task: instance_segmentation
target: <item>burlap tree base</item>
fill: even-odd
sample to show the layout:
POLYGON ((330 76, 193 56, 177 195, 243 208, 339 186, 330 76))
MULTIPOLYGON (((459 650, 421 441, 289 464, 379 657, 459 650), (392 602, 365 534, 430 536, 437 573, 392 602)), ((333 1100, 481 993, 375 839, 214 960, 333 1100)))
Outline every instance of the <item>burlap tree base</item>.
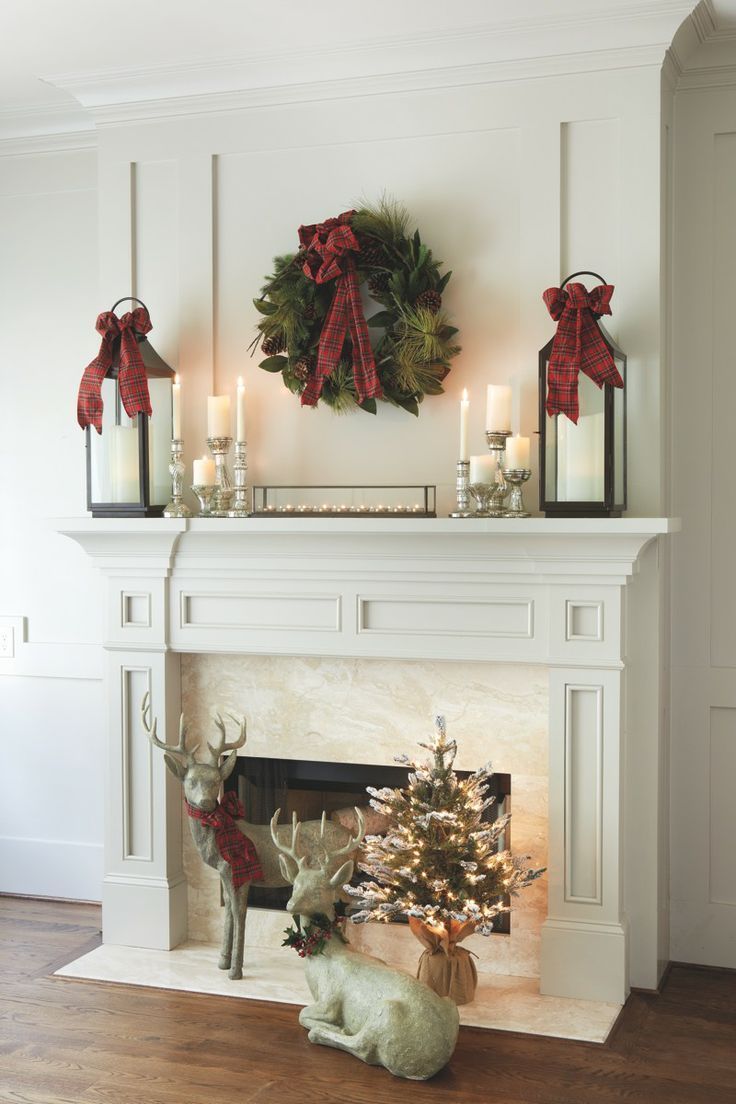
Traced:
POLYGON ((477 983, 477 973, 472 953, 457 944, 475 930, 475 924, 471 921, 460 922, 453 920, 436 926, 415 917, 409 917, 409 924, 412 932, 425 948, 418 965, 417 977, 440 996, 448 996, 458 1005, 468 1004, 474 999, 477 983))

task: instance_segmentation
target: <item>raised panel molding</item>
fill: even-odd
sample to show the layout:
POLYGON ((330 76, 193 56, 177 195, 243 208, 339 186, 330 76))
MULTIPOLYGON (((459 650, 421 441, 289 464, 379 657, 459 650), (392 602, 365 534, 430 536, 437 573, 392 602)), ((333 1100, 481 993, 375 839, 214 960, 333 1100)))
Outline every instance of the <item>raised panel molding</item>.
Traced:
POLYGON ((208 592, 182 591, 180 595, 180 629, 244 629, 249 630, 261 628, 286 632, 302 631, 317 632, 339 632, 341 628, 341 598, 337 595, 286 593, 250 593, 238 591, 208 592))
POLYGON ((733 844, 736 839, 736 804, 734 800, 734 783, 736 779, 736 708, 710 707, 709 759, 709 888, 708 899, 711 904, 736 906, 736 849, 733 844))
POLYGON ((568 685, 565 692, 565 901, 591 904, 602 904, 602 884, 603 686, 568 685))
POLYGON ((603 619, 603 603, 599 601, 585 601, 566 600, 566 640, 570 642, 602 642, 604 638, 603 619))
POLYGON ((461 598, 422 596, 399 597, 395 596, 358 595, 358 633, 403 634, 421 633, 440 637, 451 636, 533 639, 534 634, 534 601, 530 598, 461 598))
POLYGON ((120 670, 122 781, 122 824, 123 859, 150 862, 153 856, 151 749, 150 744, 141 738, 140 705, 145 694, 151 691, 151 672, 149 668, 123 666, 120 670))

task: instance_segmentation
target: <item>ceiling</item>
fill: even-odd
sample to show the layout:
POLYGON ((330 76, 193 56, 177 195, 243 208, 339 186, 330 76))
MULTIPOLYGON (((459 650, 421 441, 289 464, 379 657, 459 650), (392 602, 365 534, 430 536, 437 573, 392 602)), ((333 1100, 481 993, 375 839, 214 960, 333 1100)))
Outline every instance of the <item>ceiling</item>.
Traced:
MULTIPOLYGON (((0 7, 0 115, 4 120, 78 111, 80 119, 89 120, 70 93, 57 86, 83 76, 106 80, 113 73, 186 66, 191 70, 200 65, 239 60, 240 80, 249 65, 258 70, 272 62, 280 81, 286 68, 295 81, 318 80, 342 48, 348 51, 373 46, 390 55, 393 42, 432 43, 464 35, 469 43, 475 30, 492 35, 496 45, 506 36, 534 30, 538 39, 553 22, 579 32, 581 24, 659 16, 670 13, 676 26, 684 11, 696 6, 680 0, 595 0, 514 0, 457 0, 452 6, 445 0, 372 0, 368 5, 346 4, 344 0, 207 0, 129 0, 124 4, 99 0, 2 0, 0 7)), ((703 0, 710 24, 720 33, 736 32, 736 0, 703 0)))

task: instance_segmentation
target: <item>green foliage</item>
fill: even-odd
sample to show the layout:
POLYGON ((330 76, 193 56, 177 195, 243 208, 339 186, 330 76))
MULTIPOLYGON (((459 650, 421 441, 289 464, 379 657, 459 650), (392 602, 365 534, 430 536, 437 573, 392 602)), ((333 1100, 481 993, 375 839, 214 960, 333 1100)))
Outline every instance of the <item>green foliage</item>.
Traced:
MULTIPOLYGON (((359 279, 371 281, 371 295, 383 308, 366 318, 372 333, 378 336, 373 345, 377 370, 383 390, 383 400, 417 416, 424 396, 442 394, 442 383, 461 347, 453 340, 458 330, 450 325, 446 314, 414 305, 421 294, 431 289, 441 295, 452 273, 441 273, 441 266, 417 231, 408 235, 409 214, 401 204, 385 196, 374 204, 363 204, 351 221, 362 250, 355 257, 359 279)), ((303 271, 303 253, 275 257, 274 268, 254 305, 260 316, 253 348, 268 338, 282 340, 288 355, 266 356, 260 366, 271 373, 280 372, 287 389, 300 396, 306 383, 293 373, 295 365, 306 356, 316 364, 321 332, 334 295, 334 282, 317 286, 303 271)), ((324 382, 320 400, 339 414, 358 409, 375 414, 378 406, 373 398, 359 405, 353 373, 351 344, 348 336, 339 365, 324 382)))
POLYGON ((483 813, 496 799, 487 795, 491 767, 484 767, 461 781, 452 769, 458 745, 447 738, 444 719, 438 717, 433 742, 420 745, 430 752, 430 759, 418 764, 404 756, 397 760, 410 768, 406 789, 369 789, 372 808, 389 817, 391 826, 385 836, 366 836, 360 869, 374 879, 360 886, 344 888, 360 904, 360 911, 351 917, 354 922, 391 919, 399 915, 414 916, 430 922, 471 921, 482 935, 491 934, 493 917, 508 909, 503 900, 506 895, 513 896, 544 872, 523 867, 522 859, 514 859, 507 850, 499 850, 499 843, 511 816, 504 816, 491 823, 483 819, 483 813))

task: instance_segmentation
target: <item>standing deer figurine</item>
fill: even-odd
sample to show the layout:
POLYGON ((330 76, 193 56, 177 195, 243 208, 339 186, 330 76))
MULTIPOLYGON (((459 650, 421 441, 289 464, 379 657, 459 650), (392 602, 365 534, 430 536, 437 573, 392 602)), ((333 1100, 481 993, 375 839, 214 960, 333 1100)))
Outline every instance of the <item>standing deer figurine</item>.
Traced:
MULTIPOLYGON (((252 881, 269 888, 281 888, 290 884, 280 873, 280 854, 272 839, 269 826, 249 823, 245 819, 242 805, 234 793, 227 793, 221 803, 219 799, 222 785, 236 766, 237 750, 246 743, 246 723, 244 718, 231 717, 240 727, 234 742, 227 742, 225 721, 218 712, 214 719, 220 736, 215 743, 207 743, 208 761, 200 762, 195 757, 198 746, 186 749, 187 731, 183 713, 180 718, 178 746, 167 745, 157 737, 157 720, 151 718, 150 694, 144 696, 141 711, 143 726, 152 745, 164 751, 165 766, 182 782, 193 840, 202 860, 220 874, 225 910, 223 936, 218 968, 229 971, 228 976, 235 981, 242 978, 244 943, 249 887, 252 881)), ((330 822, 323 821, 304 822, 305 838, 340 847, 350 838, 350 831, 330 822)), ((280 829, 287 839, 288 827, 280 829)))
MULTIPOLYGON (((374 957, 353 949, 341 935, 324 939, 322 951, 306 956, 306 979, 315 1002, 301 1010, 298 1022, 308 1030, 308 1041, 345 1050, 369 1064, 385 1066, 393 1075, 416 1080, 427 1080, 445 1066, 455 1049, 460 1020, 456 1005, 449 997, 440 997, 420 981, 374 957)), ((342 886, 351 879, 355 864, 350 857, 333 873, 335 859, 356 852, 365 832, 363 814, 357 808, 358 834, 337 850, 326 848, 315 864, 297 854, 300 825, 294 820, 290 844, 285 844, 277 828, 280 809, 271 820, 272 841, 280 853, 281 872, 294 887, 286 909, 301 922, 335 925, 335 902, 342 886)))

